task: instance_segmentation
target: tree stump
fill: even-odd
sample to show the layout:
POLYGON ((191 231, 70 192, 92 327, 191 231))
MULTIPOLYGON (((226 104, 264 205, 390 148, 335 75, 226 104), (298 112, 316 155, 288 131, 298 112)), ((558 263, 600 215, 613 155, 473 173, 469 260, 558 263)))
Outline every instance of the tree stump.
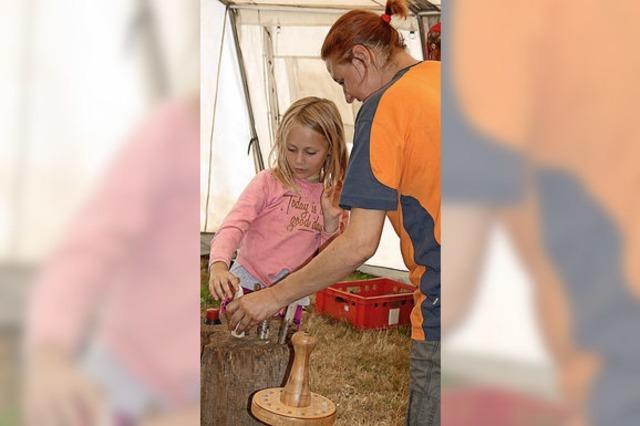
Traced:
POLYGON ((277 341, 280 320, 272 320, 270 324, 269 340, 258 340, 255 326, 246 337, 240 338, 232 337, 225 324, 208 326, 203 324, 201 328, 201 425, 226 426, 263 425, 250 414, 251 396, 257 391, 265 388, 284 386, 289 366, 293 358, 293 350, 289 344, 279 345, 277 341))

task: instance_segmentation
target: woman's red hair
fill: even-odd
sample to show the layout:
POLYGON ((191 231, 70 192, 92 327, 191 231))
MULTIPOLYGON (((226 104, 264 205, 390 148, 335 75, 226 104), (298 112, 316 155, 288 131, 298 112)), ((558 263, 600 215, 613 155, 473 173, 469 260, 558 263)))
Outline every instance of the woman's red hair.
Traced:
MULTIPOLYGON (((360 10, 353 10, 340 17, 334 24, 325 38, 321 51, 321 56, 324 61, 330 58, 336 58, 339 63, 352 60, 352 47, 359 44, 372 49, 377 49, 388 59, 397 49, 404 49, 405 45, 400 33, 378 15, 370 11, 360 10)), ((388 0, 385 7, 385 16, 398 15, 405 18, 408 14, 406 0, 388 0)))

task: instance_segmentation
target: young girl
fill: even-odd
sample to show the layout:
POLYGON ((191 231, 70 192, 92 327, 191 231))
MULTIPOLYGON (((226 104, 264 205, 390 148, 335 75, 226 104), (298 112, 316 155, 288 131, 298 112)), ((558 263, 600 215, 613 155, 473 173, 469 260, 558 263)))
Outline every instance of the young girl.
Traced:
POLYGON ((338 233, 342 211, 336 204, 347 160, 347 155, 341 118, 335 104, 328 100, 315 97, 307 97, 294 102, 286 112, 279 127, 271 154, 272 168, 258 173, 243 192, 212 240, 209 268, 210 272, 209 291, 216 300, 232 299, 240 284, 244 293, 270 286, 308 261, 324 243, 338 233), (229 269, 232 256, 237 248, 238 254, 233 266, 229 269))

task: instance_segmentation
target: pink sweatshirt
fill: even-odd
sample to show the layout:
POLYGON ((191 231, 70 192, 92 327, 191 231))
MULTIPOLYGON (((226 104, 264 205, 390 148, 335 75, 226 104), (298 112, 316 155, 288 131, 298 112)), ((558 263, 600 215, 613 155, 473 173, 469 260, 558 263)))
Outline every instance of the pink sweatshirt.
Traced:
POLYGON ((27 351, 42 345, 55 345, 75 353, 88 341, 96 339, 139 380, 177 406, 197 395, 199 374, 199 127, 196 107, 181 101, 162 106, 140 126, 120 154, 90 201, 70 225, 68 233, 45 267, 33 291, 26 326, 27 351), (93 329, 88 327, 98 320, 93 329))
POLYGON ((211 248, 210 265, 217 261, 224 261, 228 266, 235 250, 239 248, 237 260, 247 271, 266 285, 271 285, 275 276, 285 268, 292 272, 299 268, 314 255, 322 244, 335 234, 324 233, 324 223, 320 200, 323 189, 322 183, 311 183, 305 180, 296 180, 299 189, 298 193, 287 189, 277 180, 269 169, 261 172, 249 183, 213 238, 211 248))

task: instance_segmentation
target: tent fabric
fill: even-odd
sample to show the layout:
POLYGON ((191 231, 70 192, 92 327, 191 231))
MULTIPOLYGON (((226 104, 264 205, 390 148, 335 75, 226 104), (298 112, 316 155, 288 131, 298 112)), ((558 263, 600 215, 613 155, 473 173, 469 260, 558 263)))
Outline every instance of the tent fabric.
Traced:
POLYGON ((201 43, 203 51, 201 66, 201 148, 200 152, 201 164, 201 231, 208 229, 215 230, 255 172, 251 159, 247 154, 247 147, 250 136, 247 107, 244 100, 235 50, 224 6, 216 0, 202 2, 201 25, 201 43))

